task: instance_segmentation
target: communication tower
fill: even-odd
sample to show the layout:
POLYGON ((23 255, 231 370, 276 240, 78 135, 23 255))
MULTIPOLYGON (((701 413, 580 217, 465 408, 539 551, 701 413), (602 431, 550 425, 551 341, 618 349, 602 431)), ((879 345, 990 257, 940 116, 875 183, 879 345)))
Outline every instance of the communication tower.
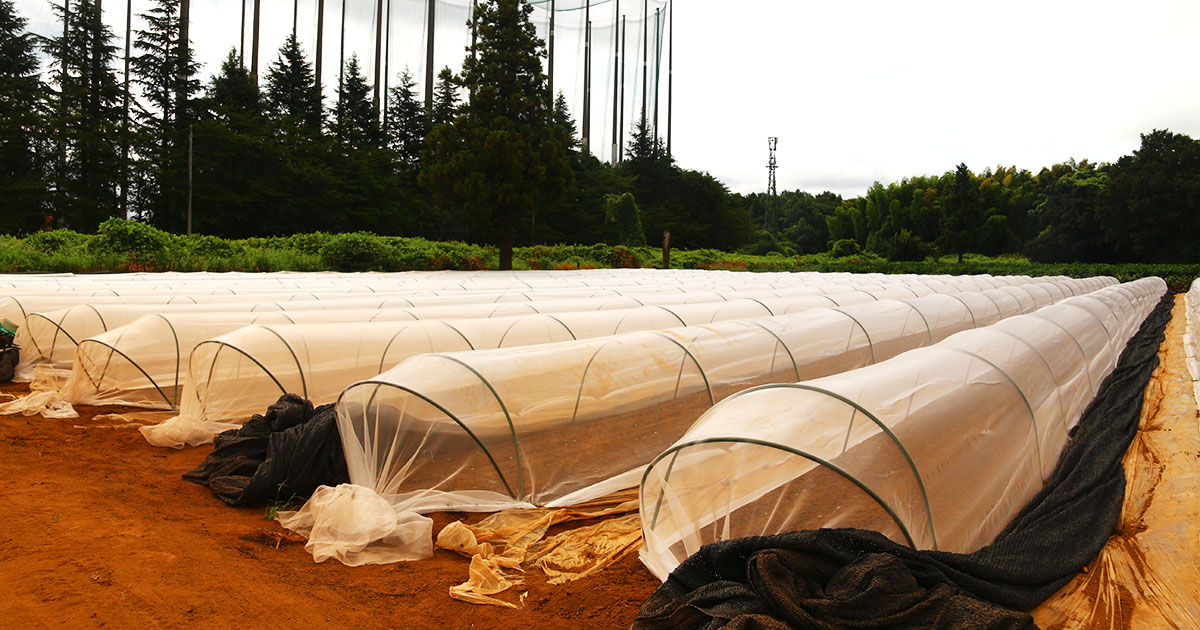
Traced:
POLYGON ((776 158, 777 137, 768 137, 769 151, 769 160, 767 166, 769 175, 768 186, 768 198, 767 207, 764 213, 764 229, 768 231, 774 231, 777 225, 776 206, 777 206, 776 199, 777 194, 776 183, 776 171, 778 166, 776 158))

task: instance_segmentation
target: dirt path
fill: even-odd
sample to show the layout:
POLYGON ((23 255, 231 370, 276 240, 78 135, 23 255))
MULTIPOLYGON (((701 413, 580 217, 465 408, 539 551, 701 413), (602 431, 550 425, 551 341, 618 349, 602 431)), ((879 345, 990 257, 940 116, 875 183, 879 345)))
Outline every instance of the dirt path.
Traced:
MULTIPOLYGON (((231 508, 217 501, 207 489, 179 479, 209 453, 209 447, 177 451, 152 447, 133 429, 95 428, 94 414, 119 409, 82 407, 80 420, 46 420, 41 418, 0 417, 0 500, 3 507, 0 539, 0 625, 11 628, 100 627, 294 628, 298 627, 423 628, 628 628, 642 602, 659 583, 631 555, 592 578, 561 586, 547 585, 538 573, 526 575, 530 592, 522 611, 454 602, 446 589, 465 580, 469 560, 439 549, 431 560, 376 567, 349 568, 334 562, 315 564, 301 544, 282 536, 283 530, 257 510, 231 508)), ((435 531, 457 515, 435 515, 435 531)), ((21 392, 24 387, 0 386, 0 391, 21 392)))
POLYGON ((1200 578, 1196 575, 1200 562, 1200 497, 1196 492, 1200 484, 1200 418, 1192 394, 1192 382, 1186 366, 1183 340, 1185 325, 1183 294, 1179 294, 1159 353, 1160 363, 1147 387, 1139 431, 1122 461, 1127 480, 1126 493, 1118 528, 1099 555, 1074 580, 1032 612, 1039 626, 1050 629, 1099 628, 1167 628, 1186 629, 1200 627, 1200 578))

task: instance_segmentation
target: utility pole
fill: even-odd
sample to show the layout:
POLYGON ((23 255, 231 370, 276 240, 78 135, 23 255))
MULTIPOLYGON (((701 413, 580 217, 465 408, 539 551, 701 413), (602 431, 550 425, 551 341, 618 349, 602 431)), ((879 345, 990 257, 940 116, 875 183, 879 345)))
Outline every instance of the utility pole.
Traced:
POLYGON ((427 25, 426 29, 427 41, 426 60, 425 95, 425 108, 428 116, 432 111, 434 84, 434 52, 435 36, 434 32, 435 28, 435 0, 427 0, 427 25))
POLYGON ((259 84, 259 74, 258 70, 259 52, 260 26, 261 4, 261 0, 254 0, 252 27, 253 31, 252 38, 252 49, 251 72, 256 88, 259 84))
POLYGON ((615 0, 614 20, 613 65, 614 69, 612 127, 612 144, 610 154, 610 164, 614 166, 618 163, 619 145, 619 113, 619 99, 620 95, 618 87, 620 79, 620 0, 615 0))
POLYGON ((776 197, 777 193, 776 186, 776 171, 778 166, 776 158, 777 137, 768 137, 769 151, 769 161, 767 165, 769 174, 768 185, 768 196, 767 207, 764 213, 764 229, 770 232, 774 232, 776 228, 776 197))

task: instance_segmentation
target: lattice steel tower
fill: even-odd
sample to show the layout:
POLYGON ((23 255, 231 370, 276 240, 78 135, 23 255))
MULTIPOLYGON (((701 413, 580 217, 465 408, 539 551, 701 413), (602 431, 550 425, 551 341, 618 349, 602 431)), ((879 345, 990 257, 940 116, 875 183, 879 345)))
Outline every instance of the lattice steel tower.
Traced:
POLYGON ((776 198, 777 194, 776 183, 776 171, 778 166, 776 158, 777 137, 768 137, 769 149, 769 161, 767 165, 769 174, 768 187, 768 196, 767 207, 764 212, 764 229, 768 231, 774 231, 777 225, 776 206, 777 208, 776 198))

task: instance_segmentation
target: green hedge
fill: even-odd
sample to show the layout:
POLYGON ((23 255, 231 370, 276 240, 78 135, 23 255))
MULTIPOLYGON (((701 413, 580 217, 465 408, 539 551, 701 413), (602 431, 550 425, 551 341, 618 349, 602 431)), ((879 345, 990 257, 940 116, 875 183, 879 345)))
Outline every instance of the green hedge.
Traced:
MULTIPOLYGON (((415 238, 378 236, 364 232, 329 234, 322 232, 275 237, 228 240, 206 235, 177 236, 138 222, 112 218, 103 223, 95 236, 64 230, 38 232, 22 238, 0 235, 0 272, 252 271, 337 271, 480 270, 498 268, 498 252, 495 247, 415 238)), ((1184 291, 1200 273, 1200 264, 1036 264, 1021 256, 986 257, 969 253, 960 265, 954 255, 917 262, 893 262, 843 245, 838 252, 797 256, 730 253, 712 249, 676 250, 671 254, 672 267, 688 269, 719 269, 739 271, 801 271, 877 273, 1030 275, 1113 276, 1124 282, 1147 276, 1161 276, 1173 290, 1184 291)), ((569 269, 657 267, 661 262, 661 250, 651 247, 558 244, 521 247, 514 249, 514 266, 518 269, 569 269)))

